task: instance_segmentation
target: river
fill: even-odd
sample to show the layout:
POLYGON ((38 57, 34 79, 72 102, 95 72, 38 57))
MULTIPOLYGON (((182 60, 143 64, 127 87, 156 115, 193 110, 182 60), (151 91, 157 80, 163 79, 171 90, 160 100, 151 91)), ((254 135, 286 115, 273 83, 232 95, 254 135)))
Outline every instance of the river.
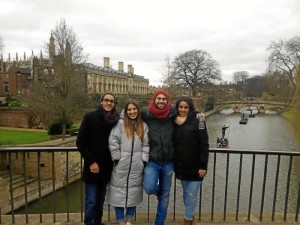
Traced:
MULTIPOLYGON (((259 114, 254 118, 250 118, 246 125, 239 124, 240 114, 238 113, 228 115, 216 113, 206 118, 207 127, 209 132, 210 146, 215 148, 217 137, 221 137, 221 129, 223 125, 229 126, 225 135, 229 140, 229 147, 233 149, 249 149, 271 151, 277 150, 284 151, 299 151, 300 147, 294 139, 292 124, 287 120, 279 115, 273 114, 259 114)), ((30 204, 28 211, 30 213, 52 213, 55 201, 55 212, 66 212, 67 196, 69 196, 69 204, 70 212, 80 212, 81 203, 80 193, 82 182, 78 181, 65 188, 55 192, 55 195, 50 195, 45 197, 40 201, 30 204)), ((239 166, 240 162, 240 155, 232 154, 229 159, 229 168, 227 202, 227 211, 235 211, 237 202, 239 166)), ((217 154, 216 163, 216 175, 214 209, 216 211, 222 211, 224 207, 225 196, 224 192, 225 188, 225 182, 227 154, 217 154)), ((249 206, 250 187, 252 163, 253 158, 252 154, 243 156, 242 177, 239 211, 247 211, 249 206)), ((263 187, 262 188, 265 156, 261 155, 257 155, 255 159, 254 180, 252 200, 252 211, 259 211, 263 187)), ((275 188, 275 176, 277 165, 277 156, 270 156, 268 159, 268 170, 266 182, 266 189, 264 211, 272 211, 275 188)), ((276 200, 276 211, 284 211, 284 201, 287 187, 286 183, 289 161, 289 157, 281 157, 276 200)), ((210 154, 208 169, 208 174, 203 182, 202 195, 202 211, 210 211, 212 203, 211 199, 213 188, 213 167, 214 155, 210 154)), ((295 212, 300 176, 300 159, 299 158, 293 160, 291 178, 291 185, 289 191, 289 198, 288 211, 295 212)), ((176 181, 177 195, 175 202, 172 194, 170 198, 170 208, 176 203, 176 210, 183 210, 182 199, 182 191, 180 182, 176 181)), ((146 211, 148 202, 145 194, 144 201, 137 209, 141 211, 146 211)), ((150 200, 150 211, 155 210, 156 206, 156 200, 151 195, 150 200)), ((26 209, 21 209, 16 213, 24 213, 26 209)))

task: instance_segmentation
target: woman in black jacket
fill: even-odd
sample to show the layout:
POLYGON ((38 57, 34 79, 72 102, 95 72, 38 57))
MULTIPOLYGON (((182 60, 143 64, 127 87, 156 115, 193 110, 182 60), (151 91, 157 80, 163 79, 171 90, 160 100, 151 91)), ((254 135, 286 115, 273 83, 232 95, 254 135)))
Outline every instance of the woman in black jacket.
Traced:
POLYGON ((174 169, 176 178, 180 180, 183 188, 183 198, 185 209, 185 216, 182 224, 185 225, 196 224, 194 217, 194 212, 197 204, 199 191, 202 181, 207 172, 208 154, 209 148, 208 139, 208 135, 205 122, 203 127, 199 126, 199 115, 203 121, 204 119, 204 115, 196 111, 192 99, 189 97, 180 97, 176 103, 176 107, 178 114, 175 120, 174 141, 175 154, 174 169))

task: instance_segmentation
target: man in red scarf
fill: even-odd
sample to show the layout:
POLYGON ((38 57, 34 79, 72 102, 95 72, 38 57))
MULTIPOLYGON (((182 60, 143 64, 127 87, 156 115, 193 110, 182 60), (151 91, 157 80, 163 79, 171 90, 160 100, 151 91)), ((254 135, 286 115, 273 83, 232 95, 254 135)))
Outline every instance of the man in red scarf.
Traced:
POLYGON ((174 123, 174 119, 176 116, 176 110, 169 102, 169 95, 164 89, 159 89, 154 92, 153 97, 148 107, 141 110, 142 119, 146 122, 149 128, 150 147, 149 160, 144 171, 144 189, 147 194, 152 194, 156 195, 158 200, 157 211, 155 222, 155 225, 164 225, 167 215, 167 210, 168 208, 170 191, 174 167, 173 163, 174 155, 173 139, 174 123))

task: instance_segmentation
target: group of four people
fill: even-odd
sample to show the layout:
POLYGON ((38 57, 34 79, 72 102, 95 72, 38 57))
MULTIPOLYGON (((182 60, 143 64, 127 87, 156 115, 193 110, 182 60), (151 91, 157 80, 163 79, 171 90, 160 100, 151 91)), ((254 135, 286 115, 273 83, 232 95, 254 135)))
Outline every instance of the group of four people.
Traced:
POLYGON ((153 97, 148 106, 140 110, 136 101, 129 99, 120 115, 116 112, 116 98, 114 94, 109 92, 104 93, 99 100, 99 106, 96 111, 85 114, 80 127, 76 144, 84 160, 83 179, 85 183, 85 209, 84 224, 89 225, 102 225, 103 208, 106 192, 106 187, 109 182, 108 201, 115 209, 116 220, 121 225, 130 225, 133 219, 137 205, 143 201, 143 189, 148 194, 156 195, 158 201, 155 225, 163 225, 166 221, 173 172, 175 171, 176 178, 180 180, 183 188, 183 200, 185 208, 184 225, 195 224, 194 213, 198 198, 199 189, 202 181, 207 172, 208 152, 209 146, 207 128, 199 130, 198 121, 199 114, 195 109, 192 99, 188 97, 182 97, 177 100, 175 107, 170 104, 169 95, 165 90, 160 89, 154 92, 153 97))

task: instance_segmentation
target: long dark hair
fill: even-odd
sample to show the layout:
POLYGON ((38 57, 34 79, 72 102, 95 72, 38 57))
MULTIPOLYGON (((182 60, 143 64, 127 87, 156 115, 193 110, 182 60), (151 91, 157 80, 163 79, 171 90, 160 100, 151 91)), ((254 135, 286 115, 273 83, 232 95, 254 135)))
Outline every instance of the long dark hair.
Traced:
POLYGON ((134 132, 135 130, 137 134, 140 139, 142 140, 144 136, 144 129, 143 122, 140 115, 140 109, 138 104, 135 100, 131 99, 129 99, 126 103, 124 107, 124 124, 125 132, 128 138, 131 139, 132 139, 134 135, 134 132), (136 118, 134 124, 132 120, 132 119, 129 118, 127 114, 127 111, 129 104, 132 104, 137 108, 138 114, 136 118))
POLYGON ((185 102, 188 104, 189 108, 188 118, 192 115, 194 115, 196 111, 195 108, 193 101, 189 96, 181 96, 183 97, 179 97, 179 98, 176 102, 175 106, 177 111, 178 111, 179 104, 184 101, 185 102))

